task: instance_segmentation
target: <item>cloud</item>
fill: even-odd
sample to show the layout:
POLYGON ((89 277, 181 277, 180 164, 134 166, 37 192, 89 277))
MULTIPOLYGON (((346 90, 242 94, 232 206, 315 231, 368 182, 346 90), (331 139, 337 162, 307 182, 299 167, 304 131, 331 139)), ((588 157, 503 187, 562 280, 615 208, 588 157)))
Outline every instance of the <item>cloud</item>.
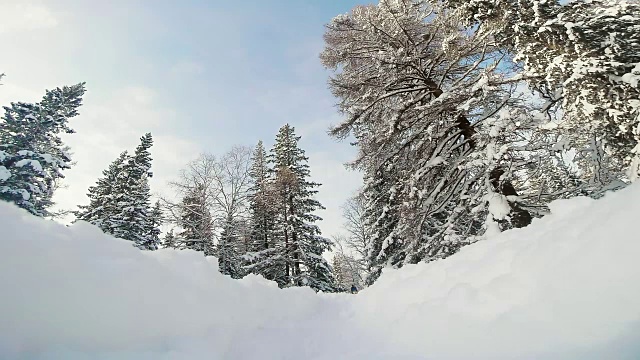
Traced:
POLYGON ((2 21, 0 21, 0 34, 49 28, 57 26, 59 21, 55 13, 50 9, 41 4, 31 2, 31 3, 21 0, 9 1, 4 1, 0 2, 0 14, 2 14, 2 21))

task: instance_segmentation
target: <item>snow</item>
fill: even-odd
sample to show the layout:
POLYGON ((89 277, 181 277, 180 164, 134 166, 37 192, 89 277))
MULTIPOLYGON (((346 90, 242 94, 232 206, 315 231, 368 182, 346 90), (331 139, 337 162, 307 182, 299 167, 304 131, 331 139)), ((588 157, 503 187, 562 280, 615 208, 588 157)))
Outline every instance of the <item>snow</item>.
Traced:
POLYGON ((639 62, 631 72, 624 75, 620 78, 620 80, 629 84, 633 87, 637 87, 640 83, 640 64, 639 62))
POLYGON ((53 164, 58 160, 52 156, 54 155, 52 155, 47 153, 44 153, 40 154, 40 156, 43 160, 44 161, 49 164, 53 164))
POLYGON ((427 168, 435 167, 444 163, 446 163, 446 160, 441 156, 436 156, 428 161, 425 165, 426 169, 427 168))
POLYGON ((528 228, 509 231, 466 247, 449 258, 427 264, 410 265, 398 270, 385 270, 378 282, 356 294, 316 294, 308 288, 280 290, 272 283, 255 276, 238 281, 219 275, 215 258, 204 258, 195 252, 168 250, 141 253, 128 242, 104 235, 97 228, 82 222, 68 227, 32 216, 10 204, 0 203, 0 290, 0 359, 26 359, 368 359, 640 359, 640 242, 637 235, 637 217, 640 212, 640 184, 596 200, 579 198, 551 203, 551 215, 535 220, 528 228))
POLYGON ((37 160, 29 159, 24 159, 15 163, 16 168, 17 167, 21 167, 29 165, 31 168, 39 172, 42 172, 43 170, 41 163, 37 160))
POLYGON ((4 181, 8 180, 11 176, 11 175, 10 171, 3 166, 0 166, 0 181, 4 181))

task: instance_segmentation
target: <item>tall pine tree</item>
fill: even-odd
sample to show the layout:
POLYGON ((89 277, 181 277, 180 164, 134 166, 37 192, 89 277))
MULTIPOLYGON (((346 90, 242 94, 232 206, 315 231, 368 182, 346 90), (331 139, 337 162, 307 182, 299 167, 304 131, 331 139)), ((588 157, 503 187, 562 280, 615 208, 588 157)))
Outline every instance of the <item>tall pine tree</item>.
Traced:
POLYGON ((133 241, 139 248, 152 250, 158 247, 150 238, 149 230, 151 217, 150 190, 148 179, 152 176, 151 167, 151 155, 149 150, 154 143, 151 134, 147 133, 142 138, 134 153, 127 161, 120 176, 119 187, 116 192, 117 212, 114 217, 118 225, 113 232, 113 236, 133 241))
POLYGON ((76 85, 48 90, 40 103, 13 103, 8 107, 4 107, 5 113, 0 122, 0 200, 12 202, 38 216, 48 216, 48 209, 52 204, 51 199, 57 183, 64 177, 62 171, 71 167, 71 160, 68 150, 60 137, 61 133, 73 134, 75 131, 67 125, 69 119, 78 115, 78 109, 81 105, 85 90, 84 82, 76 85))
POLYGON ((262 141, 258 142, 252 155, 252 164, 250 172, 251 184, 249 199, 250 207, 250 222, 251 232, 250 237, 251 241, 248 251, 244 256, 245 270, 254 273, 259 274, 267 279, 278 282, 282 286, 287 283, 285 260, 279 255, 282 250, 276 240, 276 210, 275 201, 277 201, 272 173, 268 163, 267 154, 262 141))
POLYGON ((119 224, 115 217, 118 212, 118 204, 116 197, 119 190, 119 182, 125 165, 129 158, 129 154, 124 150, 117 159, 112 162, 107 169, 103 171, 103 177, 98 180, 95 186, 91 186, 88 191, 89 205, 79 205, 79 210, 75 212, 76 219, 86 221, 97 226, 104 232, 109 234, 113 234, 119 224))
POLYGON ((198 184, 188 190, 178 207, 178 224, 183 230, 176 235, 178 247, 182 249, 188 249, 198 251, 202 251, 207 255, 213 255, 215 252, 213 245, 214 232, 213 225, 213 219, 206 199, 207 187, 202 184, 198 184))
POLYGON ((277 221, 279 225, 278 234, 280 246, 280 251, 274 254, 284 260, 287 286, 309 286, 318 291, 335 291, 335 284, 330 266, 322 256, 323 252, 330 249, 332 243, 322 236, 319 227, 314 223, 322 218, 313 213, 324 207, 313 197, 317 192, 316 188, 321 185, 309 180, 310 174, 308 159, 302 149, 298 145, 299 137, 295 135, 295 129, 288 124, 280 129, 269 158, 274 175, 277 200, 277 221))
POLYGON ((272 202, 272 181, 265 148, 262 141, 259 141, 254 150, 252 157, 252 164, 250 173, 252 184, 249 197, 251 214, 252 238, 253 239, 250 251, 257 252, 265 250, 270 247, 270 240, 273 235, 274 226, 273 219, 274 216, 272 202))
POLYGON ((104 231, 116 237, 132 241, 137 248, 149 250, 154 250, 158 248, 159 242, 159 207, 153 212, 150 203, 150 191, 148 178, 152 176, 151 167, 151 156, 149 150, 153 144, 152 134, 146 133, 132 156, 124 152, 116 159, 103 174, 104 178, 98 180, 97 185, 89 189, 90 204, 86 206, 80 206, 80 210, 76 212, 77 219, 87 221, 98 226, 104 231))

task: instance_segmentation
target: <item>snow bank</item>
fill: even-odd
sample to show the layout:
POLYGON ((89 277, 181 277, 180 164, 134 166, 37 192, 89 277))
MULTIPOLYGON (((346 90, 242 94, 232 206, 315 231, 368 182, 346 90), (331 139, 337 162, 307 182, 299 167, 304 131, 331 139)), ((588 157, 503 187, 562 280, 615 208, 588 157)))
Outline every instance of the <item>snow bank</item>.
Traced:
POLYGON ((0 359, 385 359, 640 359, 640 237, 636 224, 640 210, 640 186, 635 186, 595 201, 582 198, 552 203, 553 215, 535 221, 529 228, 511 231, 470 246, 446 260, 385 272, 377 284, 355 296, 343 294, 316 295, 309 289, 280 290, 267 281, 253 276, 238 282, 218 274, 215 261, 187 251, 140 252, 125 241, 110 238, 88 224, 77 224, 68 228, 53 222, 44 221, 6 204, 0 204, 0 359))

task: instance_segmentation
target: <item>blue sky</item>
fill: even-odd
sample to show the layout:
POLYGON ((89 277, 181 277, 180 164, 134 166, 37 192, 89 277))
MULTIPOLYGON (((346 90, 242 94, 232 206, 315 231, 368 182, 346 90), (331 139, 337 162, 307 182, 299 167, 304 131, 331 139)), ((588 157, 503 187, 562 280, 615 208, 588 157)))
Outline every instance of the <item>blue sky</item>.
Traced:
POLYGON ((85 193, 109 163, 123 150, 134 148, 143 132, 151 131, 155 137, 153 190, 160 193, 166 192, 166 182, 175 177, 179 168, 202 152, 221 153, 236 144, 252 146, 261 138, 269 146, 279 127, 287 122, 295 126, 309 157, 313 179, 323 184, 317 197, 328 209, 319 214, 325 218, 321 226, 325 235, 338 233, 342 221, 339 207, 360 184, 360 175, 344 169, 342 164, 353 158, 355 151, 346 143, 338 143, 326 135, 326 129, 340 119, 326 85, 328 74, 319 63, 318 55, 323 46, 323 27, 331 18, 367 1, 361 0, 262 1, 92 0, 0 0, 0 14, 4 15, 0 28, 0 71, 7 74, 0 89, 0 105, 13 101, 36 101, 47 88, 86 81, 88 90, 80 116, 71 125, 79 132, 66 140, 75 154, 76 166, 66 173, 68 188, 60 190, 55 198, 63 208, 86 202, 85 193))

